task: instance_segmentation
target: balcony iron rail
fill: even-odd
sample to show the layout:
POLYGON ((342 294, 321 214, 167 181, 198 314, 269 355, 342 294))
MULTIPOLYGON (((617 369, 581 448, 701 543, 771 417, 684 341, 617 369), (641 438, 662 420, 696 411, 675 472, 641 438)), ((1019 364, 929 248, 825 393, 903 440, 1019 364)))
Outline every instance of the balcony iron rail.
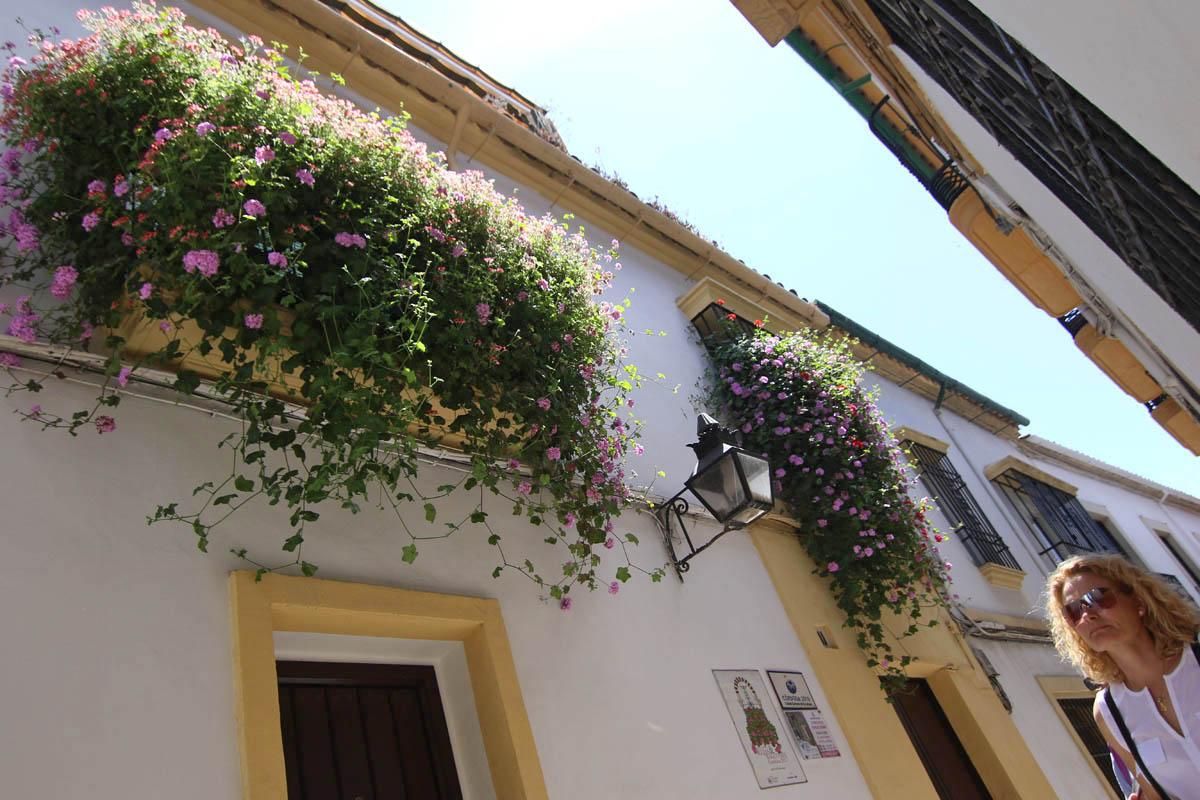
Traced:
POLYGON ((1021 568, 1005 542, 989 521, 960 475, 947 456, 933 449, 910 441, 910 449, 917 462, 920 478, 934 497, 938 507, 953 527, 975 564, 979 566, 990 563, 1017 570, 1021 568))
POLYGON ((967 0, 866 0, 895 43, 956 100, 1099 237, 1156 293, 1200 331, 1200 195, 1130 134, 967 0))

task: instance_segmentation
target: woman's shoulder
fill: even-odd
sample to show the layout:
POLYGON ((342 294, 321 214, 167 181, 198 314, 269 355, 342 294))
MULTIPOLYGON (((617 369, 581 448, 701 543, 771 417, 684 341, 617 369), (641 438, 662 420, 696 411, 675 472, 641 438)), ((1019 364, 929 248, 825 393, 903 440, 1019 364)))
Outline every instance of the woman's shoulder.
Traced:
POLYGON ((1099 684, 1093 700, 1093 717, 1098 723, 1103 722, 1107 725, 1112 725, 1109 721, 1110 715, 1107 698, 1111 694, 1113 702, 1119 703, 1123 696, 1127 691, 1125 686, 1120 681, 1107 684, 1099 684))

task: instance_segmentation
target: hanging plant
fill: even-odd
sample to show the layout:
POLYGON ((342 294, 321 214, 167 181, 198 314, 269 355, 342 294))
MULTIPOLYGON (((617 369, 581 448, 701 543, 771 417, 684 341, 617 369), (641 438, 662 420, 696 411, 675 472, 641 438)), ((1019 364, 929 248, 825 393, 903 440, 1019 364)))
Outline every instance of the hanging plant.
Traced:
MULTIPOLYGON (((12 240, 0 263, 0 282, 39 286, 7 308, 7 333, 22 340, 100 346, 109 355, 106 382, 93 408, 59 414, 34 406, 22 416, 45 427, 109 435, 120 425, 113 413, 131 376, 149 366, 176 370, 175 389, 186 396, 200 387, 196 365, 216 365, 212 387, 244 422, 223 444, 236 454, 233 470, 196 488, 197 504, 165 503, 150 520, 186 522, 204 550, 216 525, 256 497, 290 509, 289 564, 309 574, 316 568, 300 557, 307 529, 330 501, 356 513, 364 503, 394 510, 408 540, 402 559, 411 563, 422 538, 442 538, 469 522, 483 525, 501 554, 494 575, 514 568, 568 606, 570 587, 599 585, 600 548, 637 542, 632 535, 618 536, 613 522, 629 501, 623 464, 638 443, 628 395, 638 380, 618 337, 628 301, 616 305, 597 299, 612 281, 614 250, 599 252, 565 222, 530 216, 478 174, 451 172, 405 129, 404 118, 369 114, 288 73, 281 44, 267 49, 255 36, 231 46, 215 31, 188 27, 181 12, 137 3, 131 11, 80 12, 89 36, 71 42, 34 34, 31 64, 14 54, 0 78, 2 132, 11 148, 0 157, 3 232, 12 240), (548 576, 506 550, 484 507, 490 494, 547 531, 545 542, 565 548, 565 565, 548 576), (448 436, 469 458, 461 478, 432 492, 417 487, 420 447, 448 436), (464 491, 476 500, 449 522, 439 521, 439 499, 464 491), (414 528, 404 508, 420 503, 427 525, 414 528)), ((0 356, 10 392, 40 390, 10 353, 0 356)), ((637 568, 626 562, 615 571, 622 582, 637 568)))
POLYGON ((715 372, 713 407, 721 408, 726 421, 741 431, 745 448, 769 458, 774 470, 775 491, 797 523, 802 543, 817 565, 815 573, 830 579, 833 596, 887 692, 902 685, 911 656, 896 652, 895 640, 918 632, 923 625, 935 625, 929 610, 949 603, 949 563, 941 561, 935 543, 943 538, 927 521, 927 503, 910 499, 913 481, 906 468, 906 458, 877 410, 874 394, 861 388, 862 368, 849 352, 847 342, 805 330, 779 337, 762 331, 746 335, 730 325, 727 336, 713 345, 715 372))

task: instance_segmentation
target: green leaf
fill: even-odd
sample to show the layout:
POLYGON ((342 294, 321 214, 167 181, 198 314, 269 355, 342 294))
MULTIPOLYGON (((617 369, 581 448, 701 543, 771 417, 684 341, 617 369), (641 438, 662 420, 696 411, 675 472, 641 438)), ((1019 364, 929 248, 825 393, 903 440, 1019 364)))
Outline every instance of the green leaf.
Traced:
POLYGON ((318 571, 318 567, 306 561, 301 561, 300 564, 301 571, 304 576, 309 577, 313 576, 318 571))
POLYGON ((241 492, 248 492, 253 491, 255 486, 254 481, 243 476, 239 475, 235 477, 234 485, 237 490, 241 492))
POLYGON ((402 561, 408 564, 412 564, 417 557, 418 553, 415 544, 408 544, 402 550, 402 561))
POLYGON ((626 540, 631 543, 635 545, 640 544, 639 539, 634 535, 630 533, 625 536, 626 540))
POLYGON ((435 521, 437 514, 436 507, 431 503, 424 503, 424 509, 425 519, 431 523, 435 521))
POLYGON ((616 578, 623 583, 627 582, 631 576, 629 569, 625 566, 621 566, 616 571, 616 578))

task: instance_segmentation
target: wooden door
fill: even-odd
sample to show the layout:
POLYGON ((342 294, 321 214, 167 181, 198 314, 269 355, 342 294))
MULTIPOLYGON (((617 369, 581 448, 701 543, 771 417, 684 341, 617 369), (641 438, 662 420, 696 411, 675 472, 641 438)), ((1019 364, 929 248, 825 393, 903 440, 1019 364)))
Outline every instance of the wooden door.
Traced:
POLYGON ((428 666, 277 661, 281 720, 289 800, 458 800, 462 798, 434 669, 428 666))
POLYGON ((905 691, 893 695, 893 705, 938 793, 941 800, 992 800, 990 795, 926 681, 912 678, 905 691))

